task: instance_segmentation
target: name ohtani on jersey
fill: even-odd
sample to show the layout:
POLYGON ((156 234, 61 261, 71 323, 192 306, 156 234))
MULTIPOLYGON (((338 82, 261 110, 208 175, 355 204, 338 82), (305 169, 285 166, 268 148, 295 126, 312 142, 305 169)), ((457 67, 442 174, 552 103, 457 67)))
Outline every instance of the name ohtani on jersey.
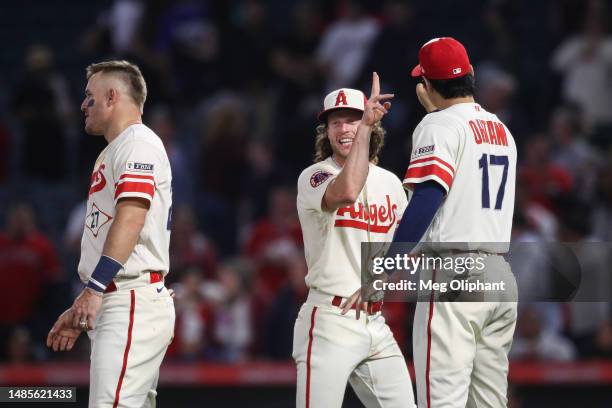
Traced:
POLYGON ((498 118, 474 103, 461 103, 425 116, 414 131, 411 159, 404 178, 404 186, 411 189, 417 184, 432 180, 443 187, 447 194, 433 221, 423 237, 424 242, 469 243, 470 249, 481 249, 493 252, 504 252, 508 246, 495 246, 484 243, 507 243, 510 239, 514 203, 516 168, 516 145, 510 132, 498 118))

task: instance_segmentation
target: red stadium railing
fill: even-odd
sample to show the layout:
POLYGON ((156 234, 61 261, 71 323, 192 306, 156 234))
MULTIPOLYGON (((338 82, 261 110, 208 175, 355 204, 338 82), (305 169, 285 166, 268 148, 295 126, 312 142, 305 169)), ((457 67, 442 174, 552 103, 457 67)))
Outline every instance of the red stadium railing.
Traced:
MULTIPOLYGON (((255 362, 234 365, 205 363, 198 364, 176 363, 167 363, 162 366, 160 377, 160 386, 292 386, 295 382, 295 365, 290 362, 275 363, 267 362, 255 362)), ((612 384, 612 361, 583 361, 568 363, 534 362, 511 362, 509 381, 517 385, 608 385, 612 384)), ((0 385, 30 385, 62 385, 87 386, 89 378, 89 365, 85 363, 46 363, 29 365, 0 365, 0 385)), ((410 363, 409 367, 412 375, 414 370, 410 363)))

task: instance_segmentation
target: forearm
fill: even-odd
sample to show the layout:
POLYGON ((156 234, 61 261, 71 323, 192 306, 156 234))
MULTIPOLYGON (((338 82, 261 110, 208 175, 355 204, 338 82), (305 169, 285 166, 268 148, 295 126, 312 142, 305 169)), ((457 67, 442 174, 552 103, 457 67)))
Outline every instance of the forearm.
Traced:
POLYGON ((408 206, 403 215, 402 220, 398 228, 394 237, 394 242, 419 242, 432 221, 440 206, 444 198, 445 193, 444 189, 440 185, 433 181, 429 181, 418 184, 408 206))
POLYGON ((353 203, 365 185, 369 169, 369 151, 371 127, 363 124, 359 124, 352 146, 342 169, 338 175, 333 181, 329 188, 331 189, 329 196, 333 202, 338 202, 345 205, 353 203))
POLYGON ((445 195, 443 187, 433 181, 427 181, 416 186, 414 193, 398 227, 394 236, 393 243, 385 256, 394 258, 397 253, 410 253, 426 232, 441 205, 445 195))
POLYGON ((118 212, 116 218, 110 228, 104 246, 102 254, 111 258, 124 265, 136 246, 141 231, 144 225, 144 220, 139 214, 131 212, 118 212))
POLYGON ((112 280, 127 261, 138 241, 139 236, 145 221, 148 208, 148 204, 137 199, 121 200, 117 205, 116 210, 115 219, 109 230, 100 259, 89 280, 87 286, 93 290, 100 292, 104 292, 112 280))

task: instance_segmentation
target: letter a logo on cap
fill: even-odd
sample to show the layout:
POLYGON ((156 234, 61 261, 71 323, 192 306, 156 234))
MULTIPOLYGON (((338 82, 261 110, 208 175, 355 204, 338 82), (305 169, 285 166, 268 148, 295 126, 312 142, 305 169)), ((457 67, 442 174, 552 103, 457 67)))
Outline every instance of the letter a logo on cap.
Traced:
POLYGON ((367 100, 363 92, 355 89, 347 88, 341 88, 328 93, 325 97, 323 103, 323 111, 320 112, 318 116, 319 121, 324 122, 327 114, 331 111, 345 109, 351 109, 356 111, 363 112, 367 100))
POLYGON ((336 107, 340 105, 341 104, 346 106, 347 105, 348 105, 346 98, 346 96, 343 90, 340 90, 337 95, 336 99, 335 104, 336 107))

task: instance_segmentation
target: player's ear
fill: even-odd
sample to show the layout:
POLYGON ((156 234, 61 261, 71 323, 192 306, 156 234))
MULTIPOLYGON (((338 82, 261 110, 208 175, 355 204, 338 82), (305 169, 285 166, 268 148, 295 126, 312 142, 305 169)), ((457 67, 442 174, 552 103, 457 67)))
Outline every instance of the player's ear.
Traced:
POLYGON ((473 77, 475 74, 475 72, 473 67, 470 63, 470 72, 473 77))
POLYGON ((108 93, 107 91, 106 102, 108 107, 109 107, 116 103, 117 101, 118 94, 116 89, 112 88, 109 88, 108 93))

